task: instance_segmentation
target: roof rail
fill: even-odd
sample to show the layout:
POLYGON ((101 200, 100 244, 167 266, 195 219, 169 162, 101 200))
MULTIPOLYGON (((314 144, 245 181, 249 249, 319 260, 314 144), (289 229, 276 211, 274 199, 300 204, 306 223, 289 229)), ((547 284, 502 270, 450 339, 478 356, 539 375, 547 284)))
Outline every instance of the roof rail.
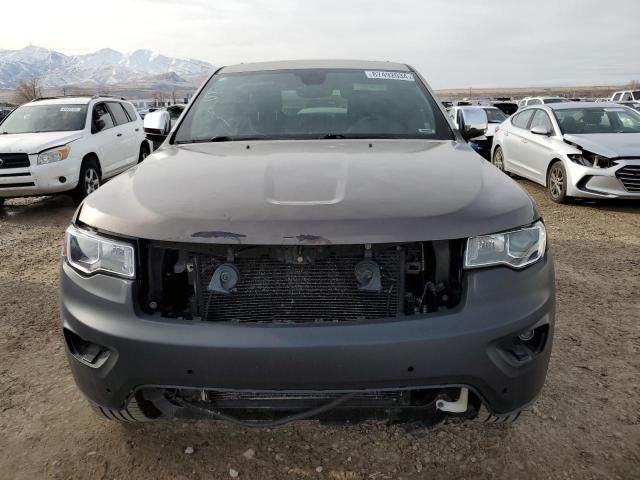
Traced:
POLYGON ((79 94, 75 95, 64 95, 56 96, 38 97, 31 100, 27 103, 44 100, 62 99, 67 98, 93 98, 91 99, 100 98, 115 98, 121 100, 126 101, 125 97, 115 95, 97 94, 79 94))
POLYGON ((114 95, 100 94, 95 94, 91 97, 94 98, 115 98, 121 100, 126 101, 126 98, 121 96, 114 95))
POLYGON ((64 95, 60 96, 56 96, 38 97, 33 99, 28 103, 43 100, 61 99, 66 98, 86 98, 91 96, 89 95, 64 95))

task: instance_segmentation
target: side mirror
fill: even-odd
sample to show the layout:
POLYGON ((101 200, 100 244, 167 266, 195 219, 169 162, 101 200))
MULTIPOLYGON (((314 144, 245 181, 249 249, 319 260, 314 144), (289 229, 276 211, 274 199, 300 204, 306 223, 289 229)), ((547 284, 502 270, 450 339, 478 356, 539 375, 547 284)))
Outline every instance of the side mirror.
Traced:
POLYGON ((462 125, 459 125, 461 135, 466 141, 484 135, 488 127, 488 121, 485 110, 479 108, 461 108, 461 115, 462 125))
POLYGON ((531 133, 533 134, 545 136, 550 136, 551 132, 547 127, 541 126, 537 126, 530 129, 531 133))
POLYGON ((164 110, 156 111, 149 113, 144 117, 143 124, 144 131, 147 139, 155 143, 163 143, 171 130, 171 121, 169 113, 164 110))

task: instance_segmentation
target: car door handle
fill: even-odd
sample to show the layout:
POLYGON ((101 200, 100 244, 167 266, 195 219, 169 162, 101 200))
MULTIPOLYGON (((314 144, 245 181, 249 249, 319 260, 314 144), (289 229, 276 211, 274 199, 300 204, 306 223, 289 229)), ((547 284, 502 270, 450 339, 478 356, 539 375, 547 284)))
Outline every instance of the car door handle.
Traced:
POLYGON ((527 143, 529 142, 525 139, 521 139, 521 142, 523 143, 527 143))
POLYGON ((121 137, 122 135, 122 133, 118 133, 117 136, 117 137, 121 137))

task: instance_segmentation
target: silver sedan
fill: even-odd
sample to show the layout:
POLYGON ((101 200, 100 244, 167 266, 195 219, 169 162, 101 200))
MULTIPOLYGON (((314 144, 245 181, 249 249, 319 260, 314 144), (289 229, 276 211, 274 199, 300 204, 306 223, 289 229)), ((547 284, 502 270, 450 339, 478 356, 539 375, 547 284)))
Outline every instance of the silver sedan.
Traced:
POLYGON ((640 199, 640 114, 632 109, 618 104, 581 102, 551 104, 525 108, 499 125, 495 132, 491 158, 494 165, 504 171, 521 176, 547 187, 551 199, 558 203, 565 203, 573 197, 590 198, 617 198, 640 199))

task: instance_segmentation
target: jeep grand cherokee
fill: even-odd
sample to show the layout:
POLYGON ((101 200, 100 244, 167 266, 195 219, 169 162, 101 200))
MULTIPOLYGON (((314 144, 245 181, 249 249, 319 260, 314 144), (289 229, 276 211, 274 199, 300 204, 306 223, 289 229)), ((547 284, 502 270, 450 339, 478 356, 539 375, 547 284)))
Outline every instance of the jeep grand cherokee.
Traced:
POLYGON ((222 67, 207 80, 171 131, 167 112, 154 112, 145 117, 145 128, 151 140, 163 140, 162 146, 144 162, 111 181, 84 200, 67 231, 61 266, 61 317, 70 365, 78 386, 102 416, 129 422, 170 417, 217 419, 244 425, 277 425, 294 420, 351 421, 370 419, 435 422, 447 415, 509 421, 536 398, 543 385, 549 361, 554 319, 554 272, 541 216, 526 191, 467 147, 464 139, 480 135, 487 124, 469 120, 461 133, 454 130, 423 78, 408 65, 385 62, 343 61, 294 61, 222 67))

